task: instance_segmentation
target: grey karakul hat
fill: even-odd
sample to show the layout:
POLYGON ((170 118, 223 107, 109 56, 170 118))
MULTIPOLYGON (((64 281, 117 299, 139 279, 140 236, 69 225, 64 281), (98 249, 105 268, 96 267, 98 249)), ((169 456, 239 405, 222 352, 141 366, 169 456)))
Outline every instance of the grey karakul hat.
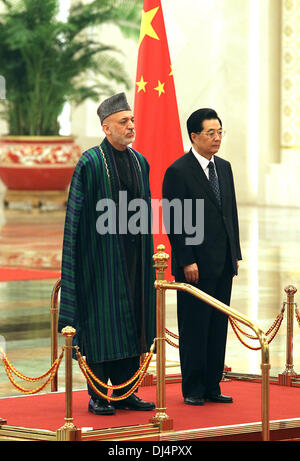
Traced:
POLYGON ((131 109, 127 101, 126 96, 124 92, 117 94, 103 101, 99 106, 97 110, 97 113, 100 119, 101 125, 105 118, 114 113, 122 111, 130 111, 131 109))

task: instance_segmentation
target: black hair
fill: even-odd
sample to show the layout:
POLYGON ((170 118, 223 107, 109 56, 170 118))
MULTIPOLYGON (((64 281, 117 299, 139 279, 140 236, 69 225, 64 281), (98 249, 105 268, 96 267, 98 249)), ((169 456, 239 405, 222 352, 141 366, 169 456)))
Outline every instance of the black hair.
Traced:
POLYGON ((193 142, 191 137, 191 133, 197 133, 202 131, 203 129, 203 121, 206 120, 217 119, 222 127, 222 122, 217 113, 215 110, 208 108, 203 108, 196 111, 191 114, 187 121, 187 129, 191 142, 193 142))

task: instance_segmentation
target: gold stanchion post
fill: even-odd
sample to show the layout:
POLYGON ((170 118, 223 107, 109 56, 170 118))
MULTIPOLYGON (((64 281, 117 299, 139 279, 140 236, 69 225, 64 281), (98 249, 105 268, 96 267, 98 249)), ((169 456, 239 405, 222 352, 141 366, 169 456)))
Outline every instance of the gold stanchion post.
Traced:
MULTIPOLYGON (((3 359, 5 354, 3 349, 0 344, 0 360, 2 360, 3 359)), ((0 417, 0 426, 6 424, 7 422, 6 420, 0 417)))
MULTIPOLYGON (((61 286, 61 280, 59 279, 54 286, 52 293, 51 300, 50 314, 51 320, 51 365, 54 363, 58 356, 58 293, 61 286)), ((51 392, 56 392, 58 387, 58 380, 57 373, 51 382, 51 392)))
MULTIPOLYGON (((166 413, 165 382, 166 359, 165 346, 166 335, 165 330, 165 289, 160 286, 156 290, 157 333, 156 344, 156 352, 157 356, 156 361, 157 378, 156 397, 157 404, 156 407, 156 415, 149 421, 159 425, 161 431, 173 430, 173 421, 166 413)), ((161 281, 165 280, 165 271, 168 266, 167 263, 169 256, 165 251, 164 245, 158 245, 157 252, 153 257, 157 275, 156 276, 157 280, 161 281)))
POLYGON ((263 441, 270 441, 270 422, 269 424, 270 417, 270 413, 269 409, 270 405, 269 380, 270 367, 269 354, 269 348, 268 343, 263 333, 260 338, 261 340, 262 351, 261 355, 262 359, 261 367, 262 373, 261 408, 262 420, 262 435, 263 441))
POLYGON ((72 343, 73 338, 76 333, 75 329, 69 326, 63 328, 62 333, 65 338, 65 423, 62 427, 57 430, 57 441, 75 441, 80 438, 81 432, 73 423, 72 408, 72 352, 73 348, 72 343))
POLYGON ((287 296, 287 324, 286 347, 286 366, 285 371, 281 374, 279 374, 279 384, 288 386, 292 384, 291 383, 292 378, 298 376, 294 370, 293 361, 293 331, 294 309, 294 296, 297 290, 294 286, 290 285, 285 288, 287 296))

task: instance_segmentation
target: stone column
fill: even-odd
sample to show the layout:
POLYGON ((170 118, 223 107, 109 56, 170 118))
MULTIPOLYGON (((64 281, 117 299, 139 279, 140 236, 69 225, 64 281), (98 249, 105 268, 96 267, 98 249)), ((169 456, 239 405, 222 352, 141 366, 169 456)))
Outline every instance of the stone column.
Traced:
POLYGON ((281 87, 280 116, 281 120, 280 133, 280 163, 275 164, 271 164, 269 172, 266 176, 266 204, 271 205, 289 207, 300 207, 300 116, 299 108, 300 102, 300 0, 281 0, 281 87))
POLYGON ((300 165, 300 113, 299 109, 300 105, 300 0, 282 0, 282 39, 281 62, 281 156, 283 162, 292 160, 294 164, 300 165))

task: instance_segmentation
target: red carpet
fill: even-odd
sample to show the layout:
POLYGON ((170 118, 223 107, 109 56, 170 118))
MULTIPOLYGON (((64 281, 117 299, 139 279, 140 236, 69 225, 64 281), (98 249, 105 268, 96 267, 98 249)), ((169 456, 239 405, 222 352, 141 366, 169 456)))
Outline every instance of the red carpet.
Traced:
MULTIPOLYGON (((234 404, 219 404, 208 402, 202 407, 193 407, 184 404, 181 395, 180 383, 166 384, 166 397, 167 413, 174 423, 173 428, 176 431, 210 427, 261 422, 261 387, 259 383, 233 381, 222 383, 222 393, 233 396, 234 404)), ((6 419, 8 425, 40 429, 56 430, 64 424, 65 410, 64 411, 65 398, 64 393, 50 393, 41 395, 13 397, 0 399, 0 417, 6 419)), ((74 423, 78 428, 90 427, 94 429, 141 424, 148 424, 150 417, 156 412, 138 412, 119 410, 114 416, 98 416, 88 413, 87 409, 88 403, 88 395, 86 391, 74 391, 73 396, 73 413, 74 423)), ((300 418, 300 388, 275 385, 270 385, 270 421, 295 418, 300 418)), ((138 395, 146 400, 155 401, 156 390, 155 386, 140 388, 138 395)))
POLYGON ((1 267, 0 270, 0 282, 13 281, 21 281, 28 280, 43 279, 56 278, 56 279, 60 278, 60 272, 54 271, 39 270, 23 269, 19 268, 1 267))

